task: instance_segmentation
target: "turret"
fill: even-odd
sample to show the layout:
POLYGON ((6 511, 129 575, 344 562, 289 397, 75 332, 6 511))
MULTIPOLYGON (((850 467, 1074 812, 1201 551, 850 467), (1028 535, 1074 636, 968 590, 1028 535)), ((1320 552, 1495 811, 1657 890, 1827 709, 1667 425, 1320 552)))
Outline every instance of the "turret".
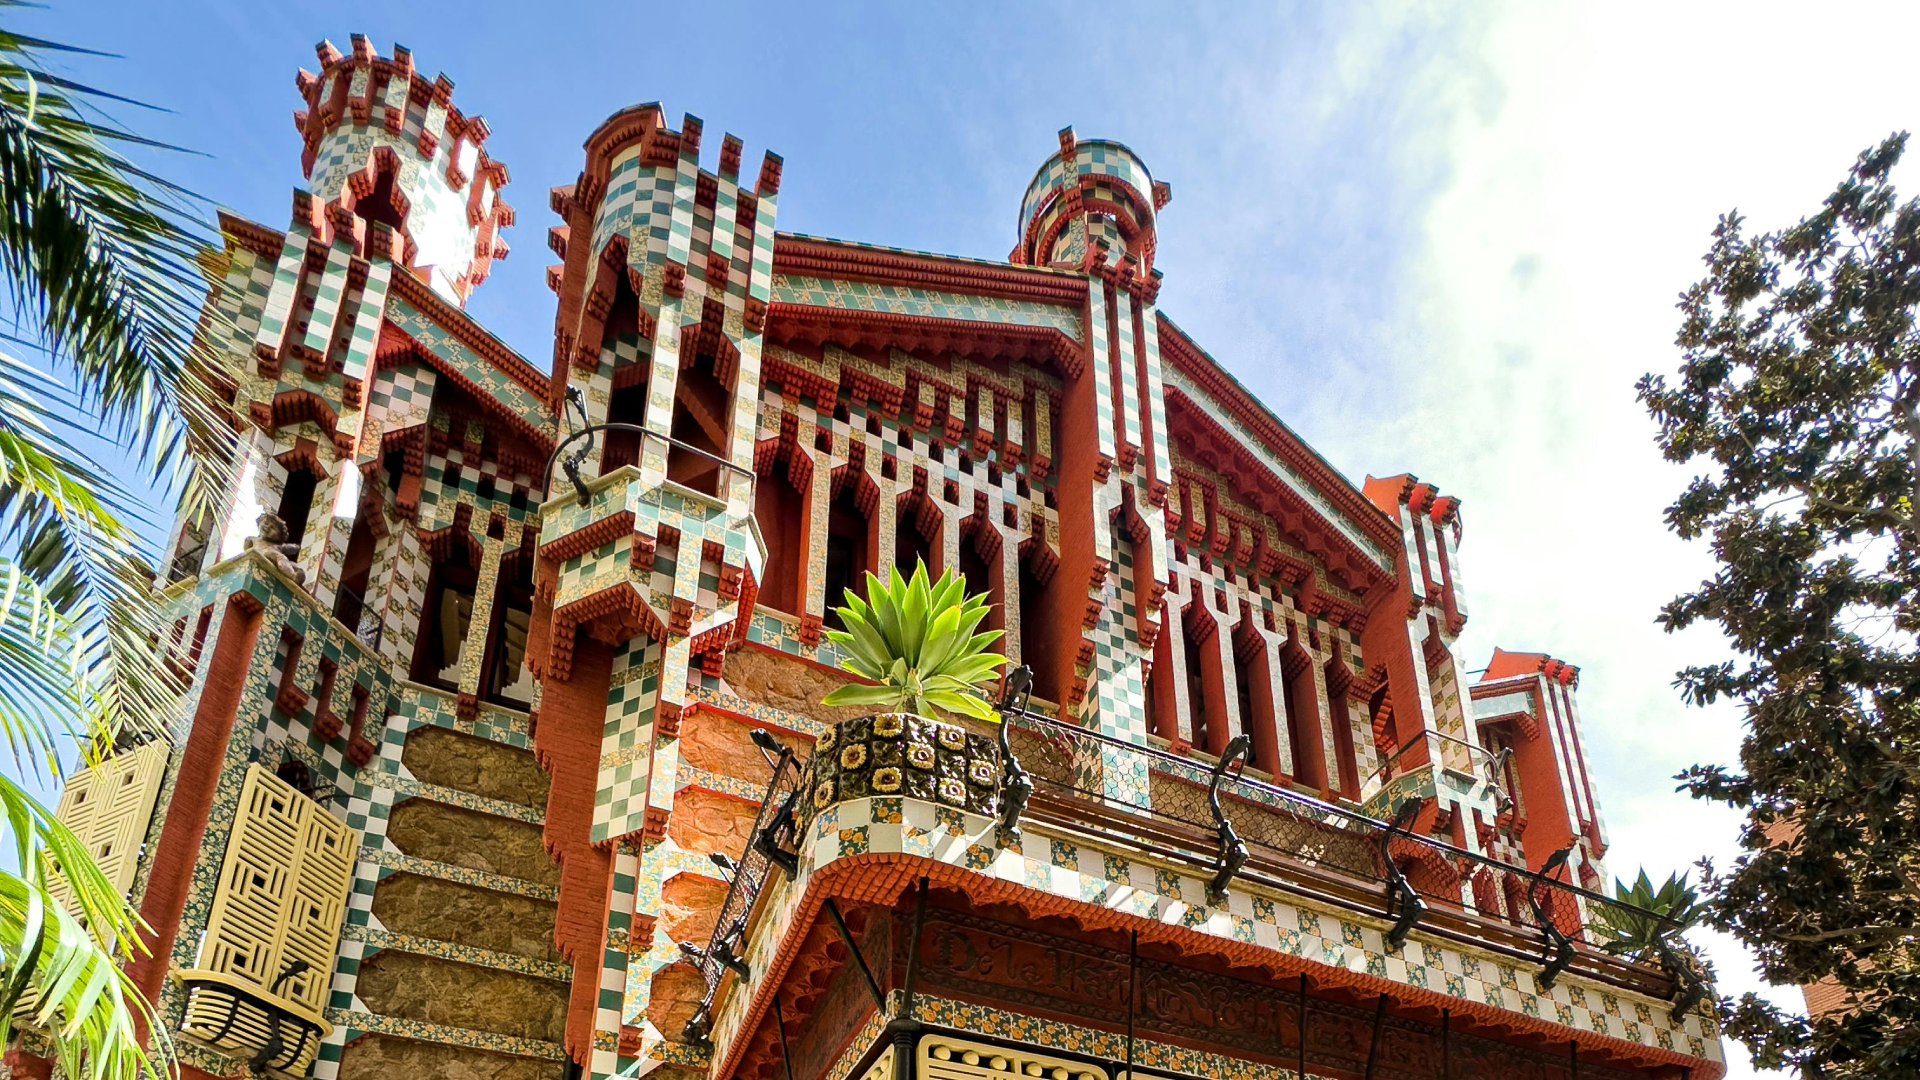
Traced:
POLYGON ((483 118, 465 115, 452 101, 453 82, 443 73, 429 79, 415 70, 410 50, 396 44, 391 58, 378 56, 364 35, 355 34, 346 56, 325 40, 316 47, 321 72, 300 71, 296 83, 306 105, 293 116, 303 140, 302 170, 309 182, 305 200, 296 196, 296 214, 321 235, 336 226, 363 231, 367 222, 383 223, 398 234, 394 258, 448 300, 461 305, 508 249, 499 233, 515 216, 499 192, 508 182, 508 169, 485 150, 490 128, 483 118))
POLYGON ((1154 181, 1142 161, 1124 144, 1108 140, 1078 140, 1071 126, 1060 131, 1060 150, 1041 165, 1023 197, 1019 219, 1020 241, 1009 257, 1011 263, 1090 271, 1109 265, 1127 279, 1150 280, 1154 253, 1156 213, 1172 199, 1171 185, 1154 181))

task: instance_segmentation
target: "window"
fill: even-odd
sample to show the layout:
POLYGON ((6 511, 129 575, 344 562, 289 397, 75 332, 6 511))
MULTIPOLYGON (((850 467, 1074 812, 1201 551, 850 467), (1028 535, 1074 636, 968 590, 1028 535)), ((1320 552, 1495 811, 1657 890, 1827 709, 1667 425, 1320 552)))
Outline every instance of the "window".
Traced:
POLYGON ((436 563, 427 595, 413 669, 413 678, 417 681, 451 690, 457 685, 460 661, 468 638, 473 611, 476 576, 466 545, 456 536, 447 556, 436 563))
MULTIPOLYGON (((1063 631, 1059 622, 1049 617, 1052 600, 1048 586, 1054 575, 1050 570, 1043 577, 1034 567, 1040 556, 1036 553, 1021 559, 1019 565, 1019 609, 1017 615, 1022 660, 1033 672, 1032 695, 1055 704, 1063 703, 1062 665, 1058 650, 1063 631)), ((1034 540, 1035 549, 1039 548, 1039 540, 1034 540)))
MULTIPOLYGON (((604 441, 601 455, 600 476, 624 466, 637 465, 640 459, 640 436, 637 432, 625 430, 612 430, 600 434, 604 441)), ((607 422, 640 425, 643 421, 646 398, 646 384, 642 382, 638 384, 615 388, 610 395, 607 422)))
MULTIPOLYGON (((355 522, 343 559, 339 585, 334 604, 334 618, 368 642, 368 636, 361 632, 361 623, 367 612, 365 593, 368 588, 376 541, 368 516, 380 511, 376 508, 369 508, 361 513, 355 522)), ((372 629, 373 638, 368 644, 376 643, 380 623, 374 619, 372 629)))
POLYGON ((527 641, 532 616, 530 605, 513 604, 502 608, 501 631, 493 673, 487 696, 491 700, 525 707, 531 703, 534 684, 532 672, 525 662, 527 641))
POLYGON ((979 629, 983 630, 1004 629, 1004 592, 999 583, 998 559, 992 563, 980 552, 974 539, 963 537, 960 544, 959 559, 959 571, 965 582, 966 595, 986 595, 989 600, 989 610, 979 629))
POLYGON ((1147 714, 1147 730, 1170 743, 1179 737, 1177 705, 1174 698, 1171 665, 1173 641, 1180 636, 1178 628, 1163 626, 1155 640, 1145 690, 1147 714))
POLYGON ((1250 762, 1257 768, 1275 775, 1281 774, 1275 704, 1269 662, 1269 652, 1265 638, 1251 621, 1260 617, 1249 610, 1234 634, 1235 681, 1240 700, 1242 730, 1251 737, 1250 762))
POLYGON ((289 471, 283 488, 282 497, 276 513, 286 526, 289 543, 302 544, 306 527, 311 513, 317 481, 315 476, 305 468, 296 468, 289 471))
POLYGON ((1210 745, 1212 734, 1208 729, 1209 712, 1203 668, 1203 656, 1190 631, 1181 634, 1184 651, 1188 702, 1191 719, 1191 741, 1193 745, 1204 750, 1210 745))
POLYGON ((1214 614, 1203 607, 1198 594, 1209 586, 1202 584, 1195 589, 1193 599, 1184 610, 1182 639, 1184 643, 1193 747, 1217 755, 1223 752, 1233 733, 1229 729, 1225 708, 1226 696, 1236 691, 1227 681, 1217 621, 1214 614))
POLYGON ((169 568, 169 581, 178 581, 198 574, 206 559, 212 528, 212 518, 208 516, 187 524, 182 528, 175 556, 169 568))
POLYGON ((484 690, 485 700, 523 709, 531 705, 535 679, 526 661, 527 641, 532 620, 533 594, 530 557, 514 557, 509 564, 518 568, 518 573, 508 577, 504 573, 496 595, 492 654, 484 690))
POLYGON ((713 356, 701 353, 692 364, 682 368, 678 374, 670 433, 679 445, 668 448, 668 478, 693 490, 710 495, 718 495, 721 467, 712 457, 725 457, 731 419, 732 393, 715 377, 713 356))
POLYGON ((843 486, 843 491, 830 507, 825 568, 825 625, 835 629, 844 629, 834 608, 845 604, 845 593, 849 588, 863 596, 865 576, 870 568, 870 525, 853 500, 853 481, 851 477, 843 486))
POLYGON ((1296 643, 1290 640, 1280 650, 1283 674, 1285 715, 1294 765, 1293 778, 1298 785, 1319 790, 1327 789, 1321 721, 1310 656, 1296 643))
POLYGON ((1329 658, 1325 670, 1325 676, 1336 760, 1339 771, 1339 790, 1350 799, 1359 799, 1358 763, 1355 747, 1349 705, 1349 691, 1353 679, 1338 657, 1329 658))
POLYGON ((755 519, 766 547, 766 559, 760 583, 757 603, 787 614, 798 614, 802 606, 800 591, 802 568, 805 560, 804 503, 803 495, 788 478, 788 454, 782 453, 770 466, 769 471, 757 475, 755 486, 755 519))
POLYGON ((903 503, 896 517, 894 565, 903 578, 910 577, 918 564, 925 564, 930 576, 938 573, 930 539, 921 532, 916 522, 917 515, 908 508, 910 504, 903 503))

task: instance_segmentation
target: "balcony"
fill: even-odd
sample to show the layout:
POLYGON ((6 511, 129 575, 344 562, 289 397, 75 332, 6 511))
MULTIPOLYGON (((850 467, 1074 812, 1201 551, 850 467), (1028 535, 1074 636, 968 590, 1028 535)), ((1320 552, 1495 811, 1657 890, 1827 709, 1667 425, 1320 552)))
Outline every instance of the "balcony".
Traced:
MULTIPOLYGON (((979 910, 1021 909, 1033 920, 1061 915, 1091 933, 1130 932, 1137 944, 1241 966, 1307 971, 1318 984, 1394 1005, 1399 1029, 1420 1026, 1405 1017, 1449 1009, 1464 1027, 1546 1030, 1579 1044, 1582 1076, 1607 1076, 1611 1065, 1692 1067, 1718 1058, 1717 1034, 1691 973, 1624 961, 1585 944, 1585 917, 1606 897, 1406 830, 1406 818, 1389 820, 1321 801, 1154 747, 1135 745, 1044 716, 1012 714, 1003 745, 997 729, 878 717, 846 722, 823 737, 810 763, 780 763, 721 926, 699 957, 712 990, 696 1036, 709 1041, 720 1072, 771 1045, 757 1030, 778 980, 755 978, 792 959, 796 928, 827 918, 853 950, 838 903, 887 905, 908 893, 962 895, 979 910)), ((945 978, 939 966, 966 951, 906 931, 895 908, 894 965, 923 965, 934 996, 945 978)), ((891 1012, 899 994, 881 964, 870 982, 877 1012, 891 1012)), ((1103 1015, 1151 1027, 1150 1007, 1102 1000, 1103 1015)), ((1045 1009, 1043 979, 994 990, 1045 1009)), ((1087 946, 1101 964, 1131 964, 1128 952, 1087 946)), ((1002 944, 1020 934, 1002 925, 983 932, 1002 944)), ((1311 1004, 1333 1016, 1352 1004, 1311 1004)), ((1279 982, 1250 988, 1270 998, 1279 982)))
POLYGON ((567 671, 575 630, 584 627, 607 641, 620 641, 636 635, 693 637, 692 655, 697 658, 722 646, 740 631, 766 560, 766 550, 753 517, 752 472, 672 438, 648 431, 641 435, 640 465, 624 465, 592 480, 581 479, 542 506, 539 552, 545 572, 538 586, 553 603, 553 651, 556 674, 567 671), (663 463, 669 453, 695 455, 709 460, 721 474, 720 495, 708 494, 666 478, 663 463))

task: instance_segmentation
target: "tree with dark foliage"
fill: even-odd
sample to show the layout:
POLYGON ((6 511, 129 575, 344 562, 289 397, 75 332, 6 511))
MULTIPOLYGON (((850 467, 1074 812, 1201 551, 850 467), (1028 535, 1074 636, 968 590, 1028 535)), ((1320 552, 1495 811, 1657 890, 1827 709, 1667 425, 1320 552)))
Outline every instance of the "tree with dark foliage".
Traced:
POLYGON ((1707 620, 1724 630, 1740 659, 1681 670, 1675 683, 1690 704, 1735 701, 1748 721, 1739 767, 1696 765, 1678 777, 1692 795, 1744 810, 1741 857, 1703 882, 1708 921, 1752 948, 1767 979, 1784 985, 1834 979, 1847 997, 1845 1011, 1808 1021, 1750 995, 1721 1005, 1726 1032, 1748 1044, 1762 1067, 1792 1067, 1808 1078, 1920 1078, 1920 651, 1920 200, 1900 202, 1889 178, 1907 143, 1903 132, 1865 153, 1816 214, 1783 231, 1750 235, 1737 212, 1721 217, 1705 262, 1709 273, 1680 300, 1682 362, 1676 378, 1649 374, 1637 384, 1667 458, 1704 467, 1667 511, 1668 525, 1685 539, 1709 538, 1719 567, 1712 577, 1665 606, 1658 620, 1670 631, 1707 620))

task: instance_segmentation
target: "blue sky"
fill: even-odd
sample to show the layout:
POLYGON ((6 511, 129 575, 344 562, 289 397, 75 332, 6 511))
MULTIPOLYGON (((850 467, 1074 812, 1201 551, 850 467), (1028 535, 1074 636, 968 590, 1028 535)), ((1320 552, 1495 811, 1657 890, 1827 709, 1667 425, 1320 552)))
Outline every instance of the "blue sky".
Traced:
MULTIPOLYGON (((1715 215, 1737 205, 1767 228, 1814 208, 1859 151, 1920 114, 1901 48, 1920 28, 1910 5, 1823 4, 1818 25, 1790 6, 1477 4, 1051 5, 393 4, 98 1, 15 16, 20 29, 125 54, 79 71, 174 112, 129 117, 149 132, 211 155, 164 161, 167 172, 219 204, 279 228, 299 179, 293 76, 319 39, 365 32, 383 52, 403 42, 426 72, 446 71, 462 108, 491 122, 490 151, 512 170, 513 254, 477 292, 470 310, 539 365, 548 363, 553 301, 544 284, 547 189, 576 177, 583 138, 612 110, 648 99, 744 138, 750 164, 769 146, 784 155, 781 228, 995 259, 1011 248, 1019 194, 1064 127, 1129 143, 1176 196, 1161 218, 1162 307, 1351 478, 1411 471, 1464 499, 1468 666, 1479 667, 1492 646, 1549 651, 1582 666, 1582 716, 1621 875, 1645 862, 1657 878, 1704 855, 1732 856, 1733 818, 1674 794, 1672 775, 1695 760, 1732 761, 1739 725, 1733 713, 1683 709, 1669 683, 1677 666, 1721 655, 1710 633, 1668 639, 1651 622, 1659 604, 1709 571, 1705 552, 1669 537, 1659 513, 1687 477, 1659 460, 1631 385, 1640 372, 1673 366, 1674 296, 1695 277, 1715 215)), ((1704 938, 1728 990, 1752 987, 1748 961, 1724 941, 1704 938)), ((1752 1075, 1737 1047, 1731 1076, 1752 1075)))

